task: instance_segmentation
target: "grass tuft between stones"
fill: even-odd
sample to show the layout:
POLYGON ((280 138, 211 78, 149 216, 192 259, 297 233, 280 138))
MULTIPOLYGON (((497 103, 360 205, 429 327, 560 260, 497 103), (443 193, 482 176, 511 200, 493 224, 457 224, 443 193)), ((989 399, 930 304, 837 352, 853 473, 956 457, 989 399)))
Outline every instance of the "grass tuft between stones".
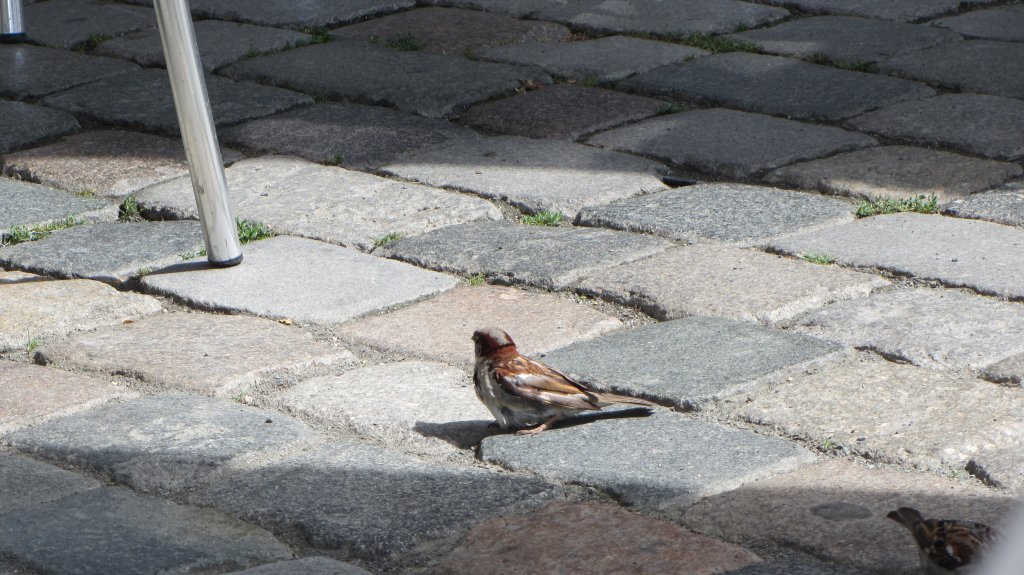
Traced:
POLYGON ((404 236, 403 234, 396 232, 391 232, 379 237, 372 238, 374 245, 374 249, 391 244, 403 238, 404 236))
POLYGON ((557 226, 563 221, 564 217, 561 213, 544 210, 532 215, 525 215, 520 218, 520 223, 528 225, 545 226, 557 226))
POLYGON ((44 224, 28 226, 13 226, 5 233, 0 233, 0 247, 8 246, 26 242, 35 241, 48 237, 52 232, 83 224, 84 220, 79 219, 69 214, 66 218, 57 221, 44 224))
POLYGON ((119 207, 118 220, 124 223, 143 221, 137 200, 134 196, 129 195, 119 207))
POLYGON ((653 34, 636 34, 635 36, 640 38, 664 41, 695 47, 714 53, 737 52, 763 53, 763 47, 751 41, 719 36, 704 32, 696 32, 691 34, 673 33, 661 35, 653 34))
POLYGON ((76 51, 86 53, 94 51, 100 44, 108 40, 113 39, 113 36, 107 34, 93 33, 85 40, 73 46, 72 49, 76 51))
MULTIPOLYGON (((239 240, 242 245, 276 236, 276 234, 271 227, 266 224, 245 219, 236 218, 236 227, 239 240)), ((208 252, 205 246, 197 250, 194 250, 180 254, 181 260, 189 260, 197 257, 206 256, 208 252)))
POLYGON ((486 283, 486 279, 483 273, 477 273, 477 274, 469 276, 468 279, 470 286, 481 286, 486 283))
POLYGON ((848 71, 867 72, 871 72, 873 64, 869 61, 844 61, 834 60, 826 55, 821 53, 815 53, 810 56, 809 61, 816 64, 831 66, 848 71))
POLYGON ((856 215, 861 218, 879 215, 908 212, 931 214, 938 213, 938 203, 937 196, 933 194, 929 196, 920 195, 915 197, 898 199, 892 198, 879 198, 864 202, 857 208, 856 215))
POLYGON ((810 253, 799 254, 800 258, 808 262, 821 265, 830 265, 835 263, 835 258, 826 254, 810 253))

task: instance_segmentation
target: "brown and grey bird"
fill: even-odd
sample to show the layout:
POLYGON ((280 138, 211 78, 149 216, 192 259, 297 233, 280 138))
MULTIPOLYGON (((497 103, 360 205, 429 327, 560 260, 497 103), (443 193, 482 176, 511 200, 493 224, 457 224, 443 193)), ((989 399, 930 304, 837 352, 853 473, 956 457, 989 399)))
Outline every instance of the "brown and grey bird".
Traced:
POLYGON ((475 358, 474 383, 477 396, 494 416, 499 426, 504 429, 517 428, 517 434, 530 435, 543 432, 561 418, 587 411, 595 411, 612 404, 627 404, 652 408, 656 405, 643 399, 595 391, 547 365, 522 356, 508 333, 496 328, 486 328, 475 331, 472 337, 475 344, 475 358))
POLYGON ((959 520, 943 519, 925 519, 915 508, 901 507, 887 514, 887 517, 906 527, 912 534, 918 547, 922 575, 968 575, 974 573, 986 547, 992 543, 996 537, 995 531, 983 523, 959 520))

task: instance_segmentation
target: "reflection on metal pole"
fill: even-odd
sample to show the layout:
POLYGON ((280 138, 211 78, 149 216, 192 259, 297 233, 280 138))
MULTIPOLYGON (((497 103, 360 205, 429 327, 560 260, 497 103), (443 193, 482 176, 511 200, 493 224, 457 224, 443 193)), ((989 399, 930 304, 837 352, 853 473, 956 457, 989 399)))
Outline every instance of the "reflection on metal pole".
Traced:
POLYGON ((224 267, 240 264, 242 256, 219 148, 187 0, 154 0, 163 49, 187 160, 190 168, 194 192, 206 242, 209 262, 213 266, 224 267))
POLYGON ((22 16, 21 0, 0 0, 0 42, 8 43, 19 42, 25 38, 22 16))

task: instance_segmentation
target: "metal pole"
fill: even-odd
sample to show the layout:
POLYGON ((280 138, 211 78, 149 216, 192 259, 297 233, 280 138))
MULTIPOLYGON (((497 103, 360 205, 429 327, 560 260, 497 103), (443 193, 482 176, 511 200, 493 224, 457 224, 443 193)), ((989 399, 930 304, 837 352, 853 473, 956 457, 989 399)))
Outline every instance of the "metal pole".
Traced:
POLYGON ((237 265, 243 259, 229 196, 221 157, 187 0, 154 0, 163 49, 187 160, 189 164, 195 197, 207 247, 208 260, 212 266, 222 267, 237 265))
POLYGON ((22 17, 21 0, 0 0, 0 42, 6 43, 21 42, 25 37, 22 17))

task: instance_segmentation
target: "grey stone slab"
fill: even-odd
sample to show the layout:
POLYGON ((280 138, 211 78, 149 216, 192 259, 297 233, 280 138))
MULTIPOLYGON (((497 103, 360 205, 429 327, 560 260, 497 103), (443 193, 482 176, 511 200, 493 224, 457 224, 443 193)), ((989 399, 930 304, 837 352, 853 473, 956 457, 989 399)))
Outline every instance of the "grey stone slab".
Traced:
POLYGON ((767 175, 764 180, 828 193, 859 198, 936 196, 941 203, 982 191, 1024 172, 1018 164, 975 158, 937 150, 905 146, 882 146, 851 152, 842 153, 831 157, 794 164, 777 169, 767 175))
POLYGON ((1018 491, 1024 487, 1024 462, 1020 455, 1021 449, 1020 445, 1008 445, 989 452, 978 454, 968 464, 967 470, 985 481, 998 487, 1018 491))
POLYGON ((461 466, 433 464, 348 440, 335 440, 328 446, 294 455, 276 463, 229 476, 196 494, 192 499, 203 505, 212 505, 245 519, 287 530, 303 543, 317 549, 332 550, 347 558, 356 558, 378 565, 400 560, 417 546, 455 535, 489 516, 535 507, 550 499, 562 497, 562 488, 538 479, 461 466))
POLYGON ((1024 65, 1020 64, 1024 59, 1024 43, 983 40, 968 40, 962 42, 950 43, 895 56, 881 63, 878 68, 884 73, 915 79, 958 91, 992 94, 1024 99, 1024 65))
MULTIPOLYGON (((43 98, 45 105, 82 115, 107 124, 140 128, 172 135, 179 135, 178 122, 167 72, 161 69, 145 69, 101 80, 43 98)), ((205 80, 213 116, 217 125, 228 125, 268 115, 313 102, 312 98, 284 89, 247 83, 234 82, 218 76, 208 75, 205 80)))
POLYGON ((156 18, 153 10, 116 3, 97 0, 51 0, 29 4, 24 7, 25 32, 33 42, 59 48, 68 48, 87 42, 96 35, 113 36, 144 29, 156 27, 156 18))
POLYGON ((758 114, 720 108, 714 108, 673 114, 646 120, 590 137, 589 144, 658 158, 686 168, 733 178, 747 178, 764 171, 802 160, 807 160, 876 145, 876 141, 868 136, 834 127, 816 125, 758 114))
POLYGON ((263 529, 227 517, 214 511, 179 505, 169 501, 135 494, 121 487, 92 490, 57 501, 24 509, 0 517, 0 551, 35 570, 45 573, 75 573, 84 575, 114 573, 158 573, 180 574, 242 567, 291 556, 290 550, 263 529))
MULTIPOLYGON (((238 162, 226 170, 229 193, 237 217, 265 223, 277 232, 321 240, 369 251, 384 237, 393 234, 412 236, 449 225, 471 221, 501 218, 500 210, 485 200, 417 184, 392 180, 364 173, 315 164, 293 158, 269 156, 238 162)), ((138 203, 143 213, 161 218, 199 218, 190 179, 185 177, 151 187, 138 195, 138 203)))
POLYGON ((942 209, 943 214, 964 218, 985 220, 1006 225, 1024 227, 1024 187, 1019 191, 994 191, 973 195, 969 197, 956 200, 945 205, 942 209))
POLYGON ((614 82, 635 74, 666 65, 679 63, 708 54, 703 50, 693 47, 627 36, 615 35, 591 40, 552 43, 544 42, 530 42, 498 47, 474 52, 474 56, 482 59, 511 64, 539 66, 552 75, 583 81, 614 82))
POLYGON ((0 95, 15 99, 32 98, 67 89, 96 80, 136 70, 138 66, 122 60, 93 56, 71 51, 23 44, 5 44, 0 47, 0 95), (46 69, 46 73, 38 72, 46 69))
POLYGON ((770 329, 751 323, 697 316, 614 333, 558 349, 541 356, 544 361, 566 373, 599 389, 644 396, 688 408, 698 407, 708 401, 751 390, 763 383, 773 381, 828 360, 842 349, 840 345, 801 334, 770 329))
POLYGON ((972 154, 996 159, 1013 160, 1024 155, 1024 133, 1016 128, 1024 122, 1024 102, 1016 99, 982 94, 945 94, 919 101, 898 103, 851 119, 846 124, 856 129, 906 141, 927 147, 942 146, 965 151, 972 154))
POLYGON ((580 285, 579 291, 639 309, 661 320, 675 319, 693 315, 713 316, 739 320, 775 323, 833 302, 866 296, 874 289, 888 285, 888 281, 877 276, 732 247, 703 245, 673 249, 651 257, 598 271, 580 285))
POLYGON ((0 251, 0 264, 39 274, 67 278, 87 278, 112 283, 120 283, 140 274, 181 260, 181 254, 198 250, 205 244, 199 222, 158 222, 124 223, 102 222, 96 224, 77 226, 56 232, 44 239, 10 246, 0 251))
POLYGON ((4 153, 63 136, 81 129, 78 121, 71 115, 62 111, 20 102, 0 100, 0 153, 4 153))
POLYGON ((796 329, 816 336, 841 341, 859 348, 872 349, 888 357, 935 369, 981 369, 1017 353, 1024 353, 1024 309, 1018 304, 983 298, 957 291, 917 288, 876 294, 866 299, 838 303, 813 312, 800 319, 796 329))
POLYGON ((308 46, 238 62, 224 68, 222 73, 232 78, 283 86, 324 97, 336 98, 371 104, 384 104, 432 118, 446 117, 474 103, 512 92, 525 83, 547 84, 552 80, 541 69, 471 61, 461 57, 413 51, 399 51, 361 41, 338 39, 329 43, 308 46))
POLYGON ((423 0, 418 4, 427 5, 435 5, 474 9, 511 15, 517 17, 525 17, 541 9, 562 5, 564 0, 423 0))
POLYGON ((755 564, 735 571, 729 571, 726 575, 869 575, 869 572, 853 567, 844 566, 812 560, 774 560, 755 564))
POLYGON ((681 64, 661 67, 629 78, 619 84, 619 88, 647 95, 690 100, 703 104, 720 105, 793 118, 821 121, 836 121, 884 106, 934 95, 935 91, 924 84, 886 76, 845 70, 782 57, 738 52, 711 55, 681 64))
POLYGON ((104 406, 14 432, 4 437, 4 441, 21 451, 104 475, 139 490, 160 492, 193 488, 208 481, 240 460, 259 461, 271 453, 309 441, 316 436, 304 424, 284 414, 240 405, 230 401, 183 395, 157 395, 104 406))
POLYGON ((634 0, 610 3, 602 0, 581 0, 538 10, 532 17, 566 23, 574 28, 599 35, 630 32, 660 34, 717 33, 732 31, 739 26, 756 27, 788 17, 790 13, 784 9, 731 0, 677 0, 669 4, 658 0, 634 0))
POLYGON ((39 504, 57 500, 70 495, 94 489, 101 486, 99 481, 23 456, 0 452, 0 487, 5 495, 0 504, 0 515, 39 504))
POLYGON ((849 16, 814 16, 797 19, 775 26, 732 34, 727 37, 755 43, 768 53, 806 58, 823 56, 833 62, 844 63, 873 63, 903 52, 926 48, 960 39, 959 35, 951 31, 928 26, 849 16))
POLYGON ((823 14, 840 14, 899 21, 914 21, 937 16, 952 12, 963 6, 991 3, 999 0, 905 0, 898 2, 887 0, 767 0, 767 3, 789 7, 812 13, 823 14))
POLYGON ((578 225, 599 226, 657 235, 688 243, 733 243, 744 245, 759 243, 773 236, 848 222, 853 219, 852 205, 844 201, 817 195, 745 184, 705 183, 637 197, 603 206, 584 209, 576 220, 578 225))
POLYGON ((194 261, 165 268, 143 278, 142 283, 148 289, 202 308, 231 312, 244 312, 271 318, 289 318, 299 322, 322 323, 341 322, 366 313, 405 303, 450 289, 458 282, 454 278, 325 243, 299 238, 281 236, 248 245, 244 251, 244 265, 212 270, 204 262, 194 261))
POLYGON ((527 470, 550 480, 594 486, 608 493, 626 505, 642 510, 673 514, 702 498, 735 488, 746 482, 773 474, 792 470, 815 459, 811 453, 793 443, 690 418, 659 409, 651 416, 609 418, 554 429, 533 437, 504 434, 484 438, 479 453, 483 460, 514 470, 527 470), (642 446, 643 454, 639 457, 638 446, 642 446))
POLYGON ((904 213, 872 217, 828 229, 768 241, 770 249, 789 254, 813 253, 833 256, 839 264, 877 268, 925 279, 932 279, 953 287, 968 287, 982 293, 1017 299, 1024 298, 1024 264, 1020 248, 1024 245, 1024 231, 986 222, 949 218, 932 215, 904 213))
POLYGON ((554 138, 576 140, 588 134, 659 114, 665 109, 666 103, 656 100, 597 88, 590 88, 559 84, 508 98, 475 106, 461 116, 460 121, 476 128, 491 132, 517 135, 535 138, 554 138))
POLYGON ((492 282, 533 285, 550 289, 563 289, 599 269, 655 254, 671 246, 667 241, 626 233, 565 227, 528 226, 502 222, 465 224, 441 229, 417 237, 399 240, 386 248, 385 255, 421 266, 466 275, 485 274, 492 282))
POLYGON ((1003 383, 1011 385, 1021 385, 1024 380, 1024 354, 1019 354, 1007 358, 989 366, 982 373, 983 377, 994 382, 1003 383))
POLYGON ((965 36, 1008 41, 1024 41, 1024 6, 1014 4, 985 9, 971 11, 960 15, 935 20, 932 24, 953 30, 965 36))
POLYGON ((339 561, 325 557, 306 557, 301 559, 289 560, 265 564, 242 571, 232 572, 233 575, 373 575, 368 572, 352 564, 339 561))
MULTIPOLYGON (((270 26, 289 27, 298 29, 335 26, 413 7, 416 0, 348 0, 341 2, 330 0, 309 0, 298 3, 275 0, 195 0, 190 3, 193 16, 251 23, 270 26)), ((140 3, 146 0, 133 0, 140 3)))
POLYGON ((325 102, 254 120, 217 131, 220 142, 249 151, 299 156, 311 161, 336 165, 355 170, 371 170, 395 159, 403 154, 446 144, 453 141, 477 137, 474 132, 447 122, 406 113, 377 106, 336 102, 325 102))
POLYGON ((325 375, 354 364, 355 356, 342 348, 314 341, 308 333, 271 321, 245 316, 214 315, 195 313, 161 314, 127 324, 71 337, 67 340, 41 346, 36 361, 68 369, 81 369, 131 376, 156 385, 227 397, 262 387, 278 388, 312 376, 325 375))
POLYGON ((539 140, 515 136, 500 136, 491 138, 456 142, 446 146, 408 155, 380 168, 385 173, 435 186, 452 188, 507 202, 527 213, 554 211, 571 218, 582 208, 646 193, 661 191, 667 188, 657 175, 669 170, 661 164, 645 159, 573 143, 554 140, 539 140))
MULTIPOLYGON (((205 71, 209 72, 228 64, 259 53, 276 51, 308 43, 311 35, 297 31, 216 20, 199 20, 193 26, 201 63, 205 71)), ((154 28, 106 40, 98 46, 94 53, 131 60, 147 67, 165 67, 159 31, 154 28)))
POLYGON ((502 15, 474 10, 437 7, 425 7, 377 18, 333 30, 331 35, 337 38, 347 38, 368 41, 386 45, 403 39, 410 40, 422 50, 460 56, 474 53, 478 50, 504 45, 530 41, 547 42, 557 42, 567 39, 571 34, 568 28, 551 22, 520 20, 502 15))
POLYGON ((117 209, 113 204, 102 200, 75 196, 46 186, 0 177, 0 205, 4 205, 4 210, 0 217, 0 242, 6 237, 9 229, 14 226, 34 226, 65 219, 69 216, 93 219, 116 219, 117 209))

